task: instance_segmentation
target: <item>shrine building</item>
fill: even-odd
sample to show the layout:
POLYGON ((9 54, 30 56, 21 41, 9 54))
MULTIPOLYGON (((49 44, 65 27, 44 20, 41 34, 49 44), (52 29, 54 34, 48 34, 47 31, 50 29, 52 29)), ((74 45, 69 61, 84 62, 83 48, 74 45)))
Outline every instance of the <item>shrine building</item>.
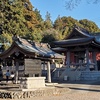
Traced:
POLYGON ((13 42, 11 46, 5 51, 0 54, 0 62, 3 67, 2 69, 4 70, 3 73, 5 73, 5 71, 10 70, 10 71, 14 71, 14 72, 16 76, 16 81, 18 81, 19 77, 25 77, 25 75, 29 77, 41 77, 42 73, 41 63, 44 63, 44 67, 46 62, 47 66, 48 74, 47 79, 48 77, 48 82, 51 82, 50 65, 50 61, 51 63, 53 59, 61 59, 65 58, 65 57, 51 50, 49 44, 45 43, 47 44, 41 43, 37 43, 30 41, 27 40, 16 36, 13 37, 13 42))
MULTIPOLYGON (((56 41, 54 43, 54 48, 51 48, 55 51, 62 54, 62 53, 65 54, 66 57, 65 62, 65 69, 61 74, 59 77, 59 79, 62 78, 67 75, 70 78, 68 79, 77 80, 79 79, 79 80, 83 79, 86 80, 90 80, 93 75, 91 73, 94 73, 94 75, 96 71, 96 73, 100 73, 99 71, 100 69, 100 36, 98 35, 93 35, 91 34, 86 30, 77 26, 75 26, 72 31, 64 40, 56 41), (79 72, 81 74, 75 75, 77 76, 73 78, 72 75, 74 74, 70 75, 67 73, 75 73, 75 71, 79 72), (87 72, 88 74, 89 72, 90 74, 90 78, 86 78, 89 77, 89 75, 89 74, 86 77, 87 72), (83 74, 83 71, 85 75, 82 76, 80 75, 83 74)), ((93 80, 98 79, 100 76, 100 74, 97 74, 99 75, 94 78, 93 79, 93 80)))

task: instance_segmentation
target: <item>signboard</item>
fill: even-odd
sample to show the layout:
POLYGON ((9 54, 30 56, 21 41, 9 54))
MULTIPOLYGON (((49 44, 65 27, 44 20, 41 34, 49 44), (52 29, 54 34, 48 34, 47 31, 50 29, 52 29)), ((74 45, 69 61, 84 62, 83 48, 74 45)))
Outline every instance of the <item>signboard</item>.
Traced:
POLYGON ((25 74, 29 74, 29 76, 41 76, 41 60, 35 59, 25 59, 25 74))

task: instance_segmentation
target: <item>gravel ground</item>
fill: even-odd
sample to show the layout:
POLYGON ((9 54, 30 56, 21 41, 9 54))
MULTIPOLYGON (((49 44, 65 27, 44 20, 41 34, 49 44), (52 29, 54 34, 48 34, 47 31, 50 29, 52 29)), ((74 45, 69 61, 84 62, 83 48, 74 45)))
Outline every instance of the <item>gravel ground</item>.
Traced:
POLYGON ((64 85, 59 85, 65 87, 66 88, 67 87, 68 88, 69 86, 70 90, 71 91, 67 91, 69 92, 63 94, 63 95, 49 96, 41 97, 37 97, 29 99, 25 99, 28 100, 34 100, 32 99, 37 100, 100 100, 100 85, 98 84, 92 85, 88 84, 90 85, 84 84, 73 84, 75 85, 71 84, 62 84, 64 85))
MULTIPOLYGON (((78 84, 65 84, 61 85, 58 86, 64 86, 62 87, 68 88, 69 86, 70 89, 71 90, 63 94, 50 96, 36 97, 24 99, 19 99, 19 100, 95 100, 100 100, 100 85, 98 84, 92 85, 78 84)), ((17 98, 13 100, 18 100, 17 98)), ((11 100, 9 99, 5 99, 6 100, 11 100)), ((1 99, 0 100, 5 100, 3 99, 1 99)))
MULTIPOLYGON (((51 96, 38 97, 27 99, 23 99, 24 100, 100 100, 100 93, 98 92, 76 92, 70 91, 72 92, 69 92, 63 95, 51 96)), ((21 100, 22 100, 22 99, 21 99, 21 100)))

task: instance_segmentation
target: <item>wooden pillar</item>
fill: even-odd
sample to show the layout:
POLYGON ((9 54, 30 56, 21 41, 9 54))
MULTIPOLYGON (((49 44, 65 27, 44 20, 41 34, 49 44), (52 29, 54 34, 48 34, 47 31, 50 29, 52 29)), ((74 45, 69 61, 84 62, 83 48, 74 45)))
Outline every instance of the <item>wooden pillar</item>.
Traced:
POLYGON ((96 52, 94 50, 93 54, 93 58, 94 68, 96 70, 98 70, 97 65, 96 56, 96 52))
POLYGON ((50 62, 48 60, 47 65, 47 78, 49 83, 51 83, 51 73, 50 66, 50 62))
POLYGON ((43 70, 47 69, 45 67, 45 60, 43 63, 43 70))
POLYGON ((6 62, 4 58, 3 61, 3 66, 6 67, 6 62))
POLYGON ((18 76, 19 64, 18 60, 16 60, 16 67, 15 78, 15 83, 18 83, 18 76))
POLYGON ((70 66, 70 51, 67 51, 67 62, 66 62, 68 69, 70 66))
POLYGON ((14 71, 14 65, 15 67, 14 63, 14 60, 12 60, 12 71, 14 71))
POLYGON ((89 67, 89 51, 90 50, 86 49, 86 70, 90 70, 89 67))

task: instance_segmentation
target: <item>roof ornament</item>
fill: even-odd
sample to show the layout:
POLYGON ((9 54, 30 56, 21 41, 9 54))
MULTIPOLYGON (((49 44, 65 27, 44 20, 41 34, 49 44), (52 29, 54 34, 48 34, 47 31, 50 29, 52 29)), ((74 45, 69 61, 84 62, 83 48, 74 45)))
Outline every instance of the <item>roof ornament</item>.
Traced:
POLYGON ((89 34, 89 31, 77 25, 76 24, 75 22, 74 28, 78 29, 78 30, 86 33, 89 34))
POLYGON ((76 23, 74 24, 74 28, 77 28, 78 27, 76 23))
POLYGON ((18 51, 14 53, 16 54, 14 55, 19 56, 19 52, 18 51))
POLYGON ((74 28, 78 28, 76 29, 80 30, 80 28, 75 22, 74 27, 74 28))
POLYGON ((51 48, 49 44, 47 42, 47 47, 50 49, 51 48))
POLYGON ((15 33, 12 38, 13 41, 18 41, 19 39, 19 35, 18 37, 15 33))

